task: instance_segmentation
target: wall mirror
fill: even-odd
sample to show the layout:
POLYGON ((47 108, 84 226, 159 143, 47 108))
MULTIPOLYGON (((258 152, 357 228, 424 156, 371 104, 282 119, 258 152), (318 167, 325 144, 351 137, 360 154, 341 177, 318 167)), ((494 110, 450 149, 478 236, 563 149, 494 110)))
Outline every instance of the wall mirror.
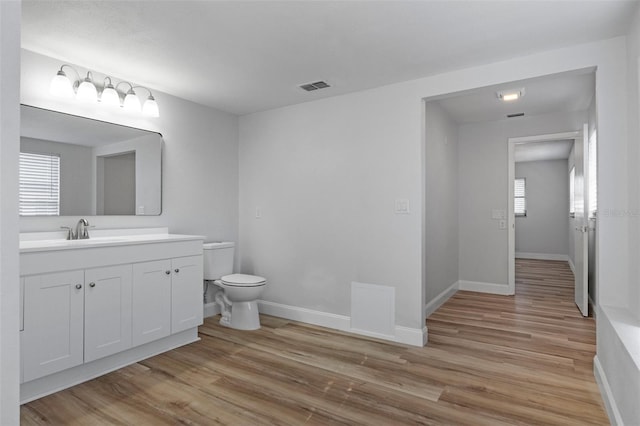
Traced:
POLYGON ((161 134, 21 104, 20 179, 20 216, 159 215, 161 211, 161 172, 162 138, 161 134))

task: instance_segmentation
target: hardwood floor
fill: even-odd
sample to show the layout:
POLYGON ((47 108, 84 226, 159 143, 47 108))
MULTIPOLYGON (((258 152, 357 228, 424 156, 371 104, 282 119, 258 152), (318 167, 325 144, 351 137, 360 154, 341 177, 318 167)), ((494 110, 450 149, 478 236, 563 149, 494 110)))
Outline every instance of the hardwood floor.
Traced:
POLYGON ((263 315, 261 331, 241 332, 218 326, 216 317, 208 319, 200 329, 201 341, 141 362, 23 406, 20 414, 24 425, 91 425, 108 424, 131 425, 219 424, 242 425, 277 424, 288 425, 355 424, 378 425, 431 424, 463 425, 540 424, 609 424, 591 371, 595 347, 595 326, 592 318, 582 318, 573 302, 572 274, 565 262, 517 260, 517 296, 511 297, 465 292, 459 292, 428 319, 429 343, 425 348, 396 345, 263 315))

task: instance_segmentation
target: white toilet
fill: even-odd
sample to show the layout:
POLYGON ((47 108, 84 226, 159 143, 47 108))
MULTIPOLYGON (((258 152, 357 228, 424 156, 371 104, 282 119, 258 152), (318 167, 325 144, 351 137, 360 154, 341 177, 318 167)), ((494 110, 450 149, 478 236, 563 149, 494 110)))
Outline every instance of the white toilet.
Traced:
POLYGON ((216 295, 216 301, 221 307, 222 318, 220 324, 239 330, 255 330, 260 328, 257 300, 261 294, 266 284, 266 279, 262 277, 243 274, 233 274, 234 252, 234 242, 203 243, 204 280, 210 280, 223 290, 216 295))

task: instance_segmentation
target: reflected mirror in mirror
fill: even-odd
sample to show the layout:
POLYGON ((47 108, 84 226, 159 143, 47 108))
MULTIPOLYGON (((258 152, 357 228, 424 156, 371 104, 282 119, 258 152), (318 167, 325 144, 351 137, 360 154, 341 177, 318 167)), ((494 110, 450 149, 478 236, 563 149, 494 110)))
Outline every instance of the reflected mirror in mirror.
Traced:
POLYGON ((20 216, 136 215, 159 215, 161 211, 161 166, 162 136, 157 133, 30 106, 21 105, 20 179, 20 216))

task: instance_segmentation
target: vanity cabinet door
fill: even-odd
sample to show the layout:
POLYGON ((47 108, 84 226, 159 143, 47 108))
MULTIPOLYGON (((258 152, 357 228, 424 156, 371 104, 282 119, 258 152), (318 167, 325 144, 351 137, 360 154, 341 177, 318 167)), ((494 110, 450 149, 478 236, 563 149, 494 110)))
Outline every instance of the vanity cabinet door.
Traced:
POLYGON ((171 260, 163 260, 133 264, 132 319, 133 334, 132 339, 133 346, 139 345, 168 336, 171 331, 171 260))
POLYGON ((21 354, 24 382, 42 377, 83 363, 83 326, 84 296, 84 271, 65 272, 31 276, 26 276, 24 286, 24 329, 21 334, 21 354))
POLYGON ((171 312, 172 316, 171 327, 172 334, 195 327, 203 323, 203 255, 194 256, 175 258, 171 260, 172 272, 172 307, 171 312))
POLYGON ((132 264, 109 267, 97 268, 85 270, 85 330, 84 361, 88 362, 131 348, 132 342, 132 264))

